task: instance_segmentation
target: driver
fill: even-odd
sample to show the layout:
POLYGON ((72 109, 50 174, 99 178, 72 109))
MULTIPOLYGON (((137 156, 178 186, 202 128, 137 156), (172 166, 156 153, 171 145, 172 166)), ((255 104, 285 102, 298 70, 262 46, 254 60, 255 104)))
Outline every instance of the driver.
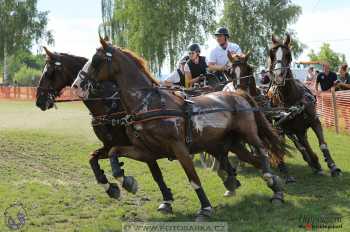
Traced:
POLYGON ((194 84, 200 82, 204 80, 207 73, 207 67, 206 59, 204 56, 200 56, 200 54, 201 50, 199 45, 195 43, 191 45, 190 45, 188 49, 188 54, 190 59, 187 62, 184 67, 185 79, 185 87, 188 88, 192 87, 194 84))
POLYGON ((217 73, 218 77, 223 77, 223 73, 226 69, 226 67, 229 61, 227 53, 229 52, 233 55, 242 53, 240 46, 238 44, 231 42, 229 42, 229 32, 227 28, 223 27, 217 29, 214 35, 215 35, 218 46, 213 49, 210 54, 208 62, 208 68, 211 72, 212 71, 217 73))

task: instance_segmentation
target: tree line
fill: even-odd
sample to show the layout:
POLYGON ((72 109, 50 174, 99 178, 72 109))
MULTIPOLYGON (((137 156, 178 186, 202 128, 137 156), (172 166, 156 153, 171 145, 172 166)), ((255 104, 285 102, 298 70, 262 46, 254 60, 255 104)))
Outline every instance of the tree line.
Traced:
MULTIPOLYGON (((306 46, 298 40, 296 32, 289 27, 297 21, 302 12, 301 7, 288 0, 152 0, 143 1, 137 0, 101 0, 102 18, 102 23, 99 29, 100 34, 108 36, 116 46, 131 48, 147 60, 152 71, 159 74, 162 68, 166 63, 173 71, 178 60, 189 44, 194 42, 202 44, 212 35, 215 29, 220 26, 225 26, 229 28, 232 40, 240 45, 244 52, 251 51, 251 62, 255 65, 263 67, 266 63, 267 51, 269 46, 272 33, 282 38, 286 32, 292 34, 294 57, 298 57, 306 46)), ((5 62, 7 66, 8 82, 16 82, 23 85, 36 84, 42 70, 44 62, 44 56, 30 53, 34 44, 50 44, 54 42, 52 34, 47 28, 48 12, 37 10, 37 0, 0 0, 0 72, 4 74, 5 62)), ((341 63, 345 61, 345 56, 332 51, 329 44, 324 44, 319 54, 312 51, 309 55, 311 60, 328 61, 334 69, 341 63)))
POLYGON ((37 0, 0 0, 0 63, 1 61, 0 69, 1 73, 0 78, 7 83, 13 83, 15 82, 21 85, 31 85, 36 84, 40 76, 43 67, 44 59, 43 55, 38 55, 32 54, 31 49, 33 44, 44 43, 53 44, 53 37, 51 32, 47 28, 48 11, 38 11, 37 6, 37 0))
MULTIPOLYGON (((180 55, 182 55, 188 45, 193 42, 202 43, 212 35, 216 27, 225 26, 229 28, 232 39, 241 46, 244 52, 250 50, 252 55, 250 61, 256 66, 265 66, 270 39, 272 34, 282 37, 287 33, 291 34, 293 39, 292 43, 294 56, 298 57, 306 47, 302 42, 298 40, 297 33, 289 27, 297 21, 302 12, 301 7, 295 4, 290 0, 181 0, 174 1, 170 0, 150 0, 146 1, 132 0, 101 0, 103 22, 101 32, 109 36, 116 45, 131 48, 149 61, 151 68, 155 73, 159 73, 164 62, 168 62, 169 67, 173 70, 180 55)), ((333 52, 330 56, 315 56, 314 52, 309 55, 313 60, 321 59, 325 61, 331 60, 332 66, 339 65, 344 56, 333 52), (339 58, 334 58, 334 53, 339 58)))

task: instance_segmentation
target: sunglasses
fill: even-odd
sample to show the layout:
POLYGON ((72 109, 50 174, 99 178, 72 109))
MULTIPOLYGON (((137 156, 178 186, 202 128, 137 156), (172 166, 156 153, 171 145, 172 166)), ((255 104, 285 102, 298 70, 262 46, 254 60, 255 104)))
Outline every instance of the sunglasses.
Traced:
POLYGON ((189 56, 190 55, 196 54, 196 52, 188 52, 189 56))

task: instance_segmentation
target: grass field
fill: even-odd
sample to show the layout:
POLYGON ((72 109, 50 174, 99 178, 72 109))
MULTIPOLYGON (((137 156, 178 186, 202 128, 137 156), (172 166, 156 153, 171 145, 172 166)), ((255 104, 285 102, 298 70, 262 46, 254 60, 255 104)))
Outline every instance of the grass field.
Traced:
MULTIPOLYGON (((121 201, 110 199, 96 183, 88 162, 90 152, 100 146, 91 129, 87 110, 80 104, 60 104, 59 109, 42 112, 31 102, 0 101, 0 214, 13 203, 22 203, 27 213, 27 220, 23 231, 121 231, 122 223, 129 221, 192 221, 199 207, 199 202, 178 162, 159 161, 167 183, 172 190, 175 198, 173 215, 162 215, 156 211, 161 199, 161 195, 145 164, 124 159, 127 174, 135 176, 139 183, 139 190, 134 196, 123 191, 121 201)), ((338 179, 330 177, 322 158, 322 165, 327 171, 327 176, 314 176, 296 151, 294 157, 287 160, 291 171, 297 179, 297 183, 286 187, 286 203, 280 208, 273 206, 269 201, 271 193, 256 170, 248 166, 240 170, 238 177, 242 184, 233 198, 223 198, 224 187, 215 173, 201 168, 197 169, 206 192, 215 210, 212 220, 228 222, 229 231, 304 231, 307 229, 298 227, 306 223, 301 218, 319 219, 323 217, 341 217, 341 227, 330 231, 350 231, 350 136, 339 135, 327 130, 326 139, 337 163, 343 171, 343 177, 338 179)), ((112 179, 108 161, 100 161, 110 180, 112 179)), ((313 148, 320 154, 314 135, 310 132, 313 148)), ((0 223, 0 231, 10 231, 1 218, 0 223)))

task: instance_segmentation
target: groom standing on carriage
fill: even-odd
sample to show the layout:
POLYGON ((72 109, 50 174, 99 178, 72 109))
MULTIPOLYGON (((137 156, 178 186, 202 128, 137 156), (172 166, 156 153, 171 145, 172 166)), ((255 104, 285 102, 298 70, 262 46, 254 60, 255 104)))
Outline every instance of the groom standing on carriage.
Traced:
POLYGON ((229 32, 227 28, 223 27, 217 29, 215 33, 216 41, 217 41, 219 46, 216 47, 211 51, 208 62, 208 66, 209 70, 215 72, 218 77, 222 80, 225 79, 223 75, 223 73, 227 68, 227 63, 229 62, 227 54, 229 52, 232 54, 238 54, 242 53, 240 46, 238 44, 231 42, 229 42, 229 32))

